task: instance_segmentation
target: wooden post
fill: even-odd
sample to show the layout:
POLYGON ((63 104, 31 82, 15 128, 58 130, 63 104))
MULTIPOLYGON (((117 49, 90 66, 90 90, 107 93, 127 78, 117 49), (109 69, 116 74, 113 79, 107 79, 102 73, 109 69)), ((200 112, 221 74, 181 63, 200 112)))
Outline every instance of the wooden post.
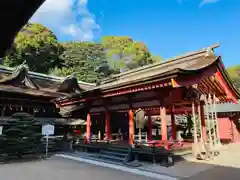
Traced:
POLYGON ((193 136, 194 140, 194 144, 198 144, 197 129, 196 119, 195 106, 195 102, 192 102, 192 119, 194 128, 194 132, 193 136))
POLYGON ((148 113, 148 140, 151 141, 152 141, 152 120, 151 115, 149 110, 148 113))
POLYGON ((90 142, 91 134, 91 115, 89 114, 87 114, 87 118, 86 131, 86 138, 88 142, 90 142))
POLYGON ((173 112, 171 112, 171 122, 172 130, 171 128, 172 133, 172 137, 174 141, 175 140, 177 139, 176 130, 177 130, 175 121, 175 117, 173 112))
POLYGON ((209 105, 209 99, 208 95, 205 99, 206 112, 207 116, 207 121, 208 125, 207 123, 208 127, 207 126, 208 130, 208 136, 210 144, 210 148, 212 151, 213 146, 213 142, 211 130, 211 125, 210 116, 210 112, 209 112, 211 107, 209 105))
POLYGON ((129 120, 129 144, 132 145, 134 144, 134 115, 132 110, 129 110, 128 114, 129 120))
POLYGON ((112 138, 111 132, 110 119, 110 114, 107 110, 106 112, 105 123, 105 128, 106 140, 111 140, 112 138))
POLYGON ((163 141, 168 140, 167 133, 167 120, 166 109, 165 107, 161 107, 160 109, 161 123, 161 131, 162 139, 163 141))
POLYGON ((202 134, 202 138, 203 142, 206 142, 207 140, 207 131, 205 119, 204 108, 203 104, 200 104, 200 118, 201 122, 202 134))
POLYGON ((217 144, 220 145, 221 145, 219 131, 219 125, 217 116, 216 103, 216 97, 214 93, 213 100, 213 104, 214 112, 215 116, 214 117, 216 125, 217 141, 218 141, 217 144))

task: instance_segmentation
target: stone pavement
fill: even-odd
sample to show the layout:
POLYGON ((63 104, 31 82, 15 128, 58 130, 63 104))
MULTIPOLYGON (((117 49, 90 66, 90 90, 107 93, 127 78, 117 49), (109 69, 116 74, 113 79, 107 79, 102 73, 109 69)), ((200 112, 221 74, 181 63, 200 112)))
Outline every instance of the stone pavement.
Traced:
POLYGON ((21 163, 14 163, 10 164, 0 165, 0 169, 1 179, 6 180, 77 180, 75 179, 84 180, 154 180, 154 178, 151 178, 130 173, 102 167, 93 165, 65 159, 63 158, 54 157, 48 160, 36 161, 21 163))

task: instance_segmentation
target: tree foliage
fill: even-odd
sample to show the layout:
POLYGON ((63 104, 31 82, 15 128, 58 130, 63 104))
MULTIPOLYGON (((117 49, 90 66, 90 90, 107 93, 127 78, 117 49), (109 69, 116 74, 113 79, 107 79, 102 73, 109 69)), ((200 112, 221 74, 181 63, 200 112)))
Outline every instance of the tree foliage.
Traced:
POLYGON ((75 73, 78 79, 87 82, 97 82, 101 79, 120 72, 132 69, 156 62, 160 62, 163 60, 158 56, 152 56, 148 48, 144 43, 135 41, 129 37, 125 36, 107 36, 103 37, 100 43, 84 42, 73 42, 61 43, 57 42, 56 36, 49 30, 41 24, 32 24, 28 23, 18 34, 11 48, 7 53, 4 60, 4 65, 12 67, 22 64, 23 61, 26 61, 31 71, 34 71, 42 73, 49 73, 58 76, 66 76, 75 73))
POLYGON ((63 63, 63 67, 60 69, 56 69, 56 68, 50 73, 57 75, 62 75, 64 76, 69 75, 73 73, 76 73, 76 75, 80 80, 90 82, 95 82, 99 79, 108 75, 108 72, 98 72, 97 69, 100 65, 107 64, 106 54, 105 54, 103 46, 101 44, 85 42, 71 42, 73 43, 64 44, 65 49, 61 56, 60 57, 63 63))
POLYGON ((131 69, 154 63, 155 62, 160 60, 161 59, 154 58, 152 57, 150 52, 145 44, 141 42, 137 42, 133 41, 130 37, 122 36, 106 36, 102 38, 102 43, 106 51, 110 64, 113 69, 117 69, 121 71, 125 71, 131 69))
POLYGON ((235 66, 227 68, 227 71, 232 81, 235 86, 235 87, 239 89, 240 87, 240 65, 236 65, 238 66, 235 66))
POLYGON ((30 69, 30 70, 43 73, 47 73, 50 69, 55 67, 61 65, 59 55, 62 49, 59 45, 57 41, 56 36, 49 30, 41 24, 31 24, 29 23, 19 32, 11 48, 7 53, 4 61, 4 65, 12 67, 21 64, 25 59, 30 69))

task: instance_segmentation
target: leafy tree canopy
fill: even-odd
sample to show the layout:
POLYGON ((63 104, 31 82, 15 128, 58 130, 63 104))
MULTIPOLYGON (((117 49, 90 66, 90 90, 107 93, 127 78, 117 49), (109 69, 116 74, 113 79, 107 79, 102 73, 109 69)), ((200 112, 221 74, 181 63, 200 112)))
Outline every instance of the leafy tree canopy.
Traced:
POLYGON ((240 87, 240 65, 236 65, 238 66, 234 66, 227 68, 227 71, 233 83, 236 87, 237 88, 239 89, 240 87))
POLYGON ((99 79, 103 77, 105 77, 109 74, 107 71, 103 72, 98 72, 97 69, 100 66, 107 63, 106 55, 103 47, 101 44, 85 42, 71 42, 73 43, 64 44, 65 49, 61 56, 60 57, 63 63, 63 67, 60 69, 58 68, 51 71, 51 74, 59 75, 63 75, 64 76, 69 75, 75 72, 79 80, 90 82, 95 82, 99 79))
POLYGON ((4 60, 4 65, 12 67, 22 64, 23 61, 26 61, 31 71, 43 73, 49 73, 58 76, 66 76, 75 73, 79 80, 89 82, 97 82, 102 78, 124 71, 132 69, 156 62, 160 62, 163 60, 158 56, 152 56, 148 48, 144 43, 135 41, 129 37, 125 36, 107 36, 103 37, 100 43, 86 42, 71 42, 59 43, 55 35, 47 28, 40 24, 34 24, 28 23, 18 34, 11 49, 7 53, 4 60))
POLYGON ((132 69, 153 63, 160 60, 161 59, 154 58, 152 57, 150 52, 147 47, 144 43, 140 42, 133 41, 130 37, 122 36, 106 36, 102 38, 101 43, 102 43, 104 47, 111 66, 114 69, 118 69, 121 71, 125 71, 131 69, 132 69))
POLYGON ((34 24, 28 23, 18 34, 15 39, 14 43, 11 49, 7 53, 4 61, 4 65, 12 67, 21 64, 25 59, 30 69, 30 70, 43 73, 47 73, 50 68, 61 65, 59 55, 62 49, 59 45, 57 41, 56 36, 47 28, 40 24, 34 24))

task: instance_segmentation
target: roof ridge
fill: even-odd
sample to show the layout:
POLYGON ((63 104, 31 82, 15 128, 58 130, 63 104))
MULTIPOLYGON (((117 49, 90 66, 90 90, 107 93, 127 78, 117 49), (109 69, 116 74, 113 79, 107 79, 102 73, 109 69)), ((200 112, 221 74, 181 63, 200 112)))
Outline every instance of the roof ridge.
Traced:
MULTIPOLYGON (((36 78, 46 79, 47 80, 60 81, 60 82, 64 80, 67 77, 63 77, 57 76, 49 75, 42 73, 35 72, 31 71, 28 71, 29 75, 36 78)), ((22 64, 16 67, 10 67, 2 66, 0 67, 0 71, 4 71, 6 72, 13 73, 14 69, 15 71, 16 69, 17 68, 22 65, 22 64)), ((78 79, 78 83, 80 84, 92 86, 94 86, 97 84, 85 82, 83 81, 79 81, 78 79)))
POLYGON ((194 51, 186 53, 182 55, 181 55, 171 58, 168 59, 163 62, 160 62, 152 64, 147 65, 137 68, 131 70, 118 74, 114 75, 109 78, 106 78, 105 81, 107 81, 113 78, 117 78, 118 77, 127 75, 137 71, 142 70, 153 67, 157 66, 161 64, 166 64, 171 62, 174 61, 190 56, 201 53, 206 52, 209 48, 213 49, 218 47, 221 45, 218 43, 204 48, 202 48, 198 51, 194 51))
POLYGON ((118 74, 117 74, 105 79, 103 79, 102 84, 109 83, 107 82, 114 80, 112 79, 117 78, 129 75, 130 74, 140 71, 143 71, 149 68, 153 68, 158 66, 161 65, 171 63, 174 61, 180 60, 181 59, 186 58, 190 56, 196 55, 207 52, 207 51, 209 48, 213 49, 218 47, 221 45, 218 43, 204 48, 202 48, 198 51, 189 52, 182 55, 176 56, 172 58, 170 58, 164 61, 165 62, 160 62, 143 66, 138 68, 134 69, 118 74))

